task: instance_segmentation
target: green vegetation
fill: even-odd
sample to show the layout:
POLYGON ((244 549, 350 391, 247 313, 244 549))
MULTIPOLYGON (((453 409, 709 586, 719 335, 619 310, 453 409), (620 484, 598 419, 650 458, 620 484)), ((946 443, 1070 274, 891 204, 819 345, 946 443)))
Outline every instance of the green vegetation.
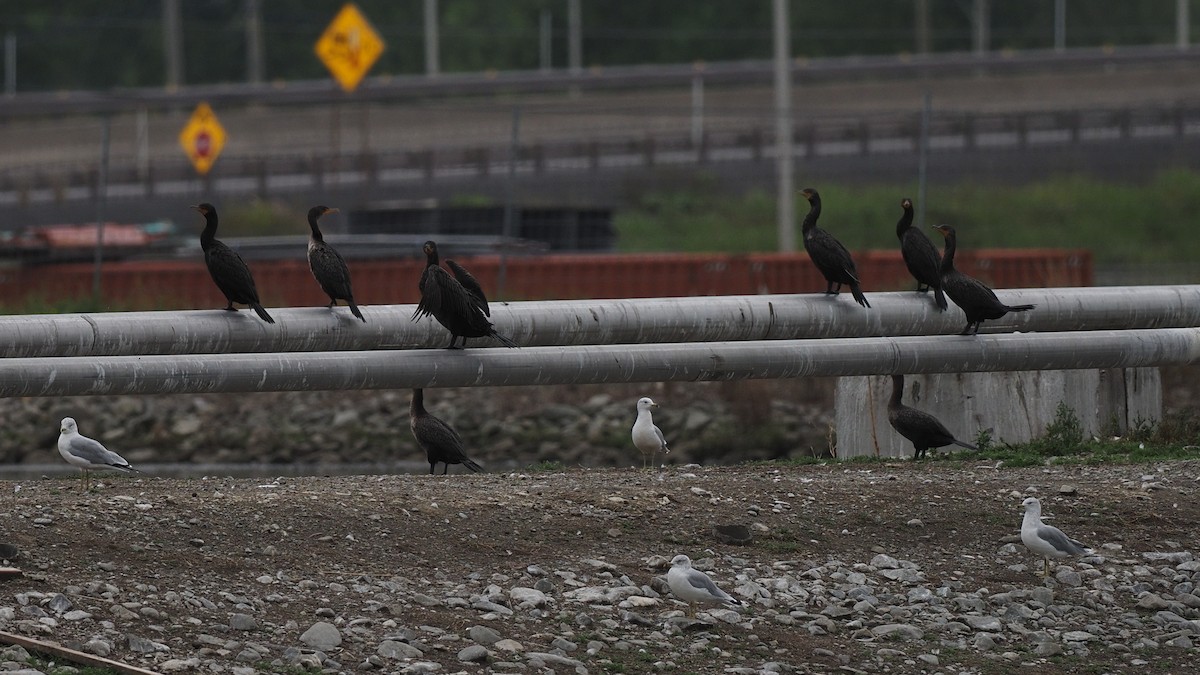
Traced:
MULTIPOLYGON (((161 86, 166 78, 161 0, 129 0, 119 3, 73 0, 49 3, 24 0, 0 2, 0 28, 17 38, 20 90, 99 89, 136 86, 161 86)), ((727 0, 657 0, 653 2, 582 2, 583 67, 652 63, 763 59, 771 58, 771 8, 768 2, 743 2, 732 11, 727 0)), ((563 0, 509 0, 505 2, 443 0, 439 4, 440 65, 444 72, 532 69, 540 67, 540 22, 544 11, 551 21, 551 65, 561 68, 567 64, 567 15, 563 0)), ((915 4, 909 0, 844 0, 820 5, 818 22, 800 5, 791 10, 792 52, 799 57, 899 54, 915 50, 915 4)), ((230 0, 180 3, 184 81, 191 85, 246 80, 245 2, 230 0)), ((313 45, 345 0, 273 0, 259 4, 265 80, 321 79, 329 76, 313 52, 313 45)), ((1097 1, 1070 4, 1066 46, 1171 44, 1175 40, 1174 3, 1097 1)), ((357 0, 357 4, 387 45, 372 75, 424 73, 423 3, 385 0, 357 0)), ((1039 0, 992 2, 990 31, 993 50, 1048 48, 1053 44, 1053 4, 1039 0)), ((965 52, 971 49, 972 4, 958 0, 928 0, 931 50, 965 52)))
MULTIPOLYGON (((1191 233, 1195 213, 1200 210, 1200 172, 1180 169, 1158 173, 1141 185, 1114 183, 1082 176, 1065 176, 1023 186, 1005 186, 964 183, 929 188, 927 223, 950 223, 958 229, 963 249, 1039 247, 1089 248, 1098 262, 1190 262, 1200 258, 1200 240, 1191 233)), ((755 252, 777 249, 774 195, 758 189, 737 196, 724 193, 714 178, 698 178, 672 191, 651 190, 627 195, 629 205, 616 214, 615 222, 622 251, 755 252)), ((834 184, 812 186, 820 190, 824 207, 820 222, 852 250, 897 248, 894 226, 900 214, 899 201, 903 196, 916 196, 915 185, 877 185, 854 187, 834 184)), ((808 207, 802 199, 797 199, 797 228, 808 207)))
POLYGON ((987 435, 987 443, 977 443, 980 449, 978 453, 968 451, 939 455, 940 460, 973 461, 977 459, 995 459, 1007 466, 1039 466, 1050 462, 1058 464, 1094 464, 1151 462, 1176 459, 1194 459, 1200 457, 1200 418, 1190 414, 1169 416, 1160 423, 1139 419, 1122 436, 1110 435, 1100 438, 1086 438, 1075 412, 1063 403, 1059 403, 1053 422, 1048 424, 1044 436, 1022 443, 998 445, 990 441, 990 432, 981 432, 979 440, 987 435))
POLYGON ((529 465, 526 470, 531 473, 554 472, 564 471, 565 467, 561 462, 544 460, 537 463, 529 465))

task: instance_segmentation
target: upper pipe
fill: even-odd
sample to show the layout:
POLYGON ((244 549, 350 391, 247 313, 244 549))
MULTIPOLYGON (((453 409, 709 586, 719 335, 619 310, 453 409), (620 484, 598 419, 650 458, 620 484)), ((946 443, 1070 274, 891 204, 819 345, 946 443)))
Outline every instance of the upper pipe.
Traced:
MULTIPOLYGON (((818 294, 762 295, 492 303, 495 328, 522 346, 631 344, 953 334, 965 327, 965 317, 953 303, 947 312, 937 312, 930 295, 911 292, 868 293, 873 308, 863 309, 846 297, 818 294)), ((0 317, 0 357, 99 356, 260 352, 292 352, 432 348, 446 345, 448 332, 430 319, 410 321, 414 305, 363 306, 366 324, 354 319, 346 308, 270 308, 278 323, 266 325, 248 311, 204 310, 9 316, 0 317)), ((1000 290, 997 295, 1007 304, 1035 304, 1037 309, 985 323, 981 332, 1104 330, 1200 326, 1200 285, 1177 286, 1104 287, 1000 290)), ((495 345, 491 340, 471 339, 470 347, 495 345)))

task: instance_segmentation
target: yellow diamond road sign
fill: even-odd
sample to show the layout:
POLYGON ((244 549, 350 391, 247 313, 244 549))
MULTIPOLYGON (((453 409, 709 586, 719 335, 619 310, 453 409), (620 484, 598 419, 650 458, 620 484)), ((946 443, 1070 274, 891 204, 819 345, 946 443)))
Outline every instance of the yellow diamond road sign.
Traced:
POLYGON ((315 44, 315 53, 346 92, 353 91, 384 50, 385 44, 364 16, 353 3, 347 3, 338 13, 315 44))
POLYGON ((207 103, 200 103, 179 136, 179 142, 198 173, 202 175, 207 174, 223 148, 226 140, 226 134, 215 114, 207 103))

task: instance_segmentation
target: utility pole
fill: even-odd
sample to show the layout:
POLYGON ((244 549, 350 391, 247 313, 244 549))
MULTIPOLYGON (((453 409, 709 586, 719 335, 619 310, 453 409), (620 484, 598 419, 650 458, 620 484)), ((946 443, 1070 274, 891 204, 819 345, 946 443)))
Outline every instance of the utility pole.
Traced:
POLYGON ((440 59, 438 0, 424 0, 424 38, 426 74, 432 77, 440 74, 440 59))
POLYGON ((777 235, 779 252, 791 252, 796 250, 796 242, 794 218, 794 204, 791 91, 789 0, 773 0, 774 69, 775 120, 777 179, 777 235))
MULTIPOLYGON (((582 72, 582 22, 580 0, 567 0, 568 71, 573 76, 579 76, 582 72)), ((568 90, 569 97, 573 99, 579 97, 581 88, 576 84, 572 84, 568 90)))
POLYGON ((262 37, 261 5, 259 0, 245 0, 245 20, 247 59, 247 82, 254 85, 261 84, 264 80, 264 61, 262 37))
POLYGON ((4 46, 5 56, 4 60, 5 66, 5 89, 6 95, 10 97, 15 96, 16 92, 16 78, 17 74, 16 53, 17 39, 15 33, 11 32, 5 34, 4 46))
POLYGON ((929 0, 915 0, 915 52, 920 55, 925 55, 929 54, 931 50, 930 43, 930 13, 929 0))
POLYGON ((985 55, 989 49, 990 36, 989 13, 989 0, 974 0, 973 21, 973 51, 976 56, 981 57, 985 55))
POLYGON ((1189 48, 1190 40, 1189 32, 1190 30, 1190 0, 1176 0, 1176 45, 1178 49, 1185 50, 1189 48))
POLYGON ((1061 52, 1065 51, 1066 31, 1066 0, 1055 0, 1054 29, 1054 51, 1061 52))
POLYGON ((581 0, 567 0, 568 26, 568 65, 570 73, 576 76, 582 72, 582 31, 581 0))
POLYGON ((540 11, 539 26, 539 64, 541 72, 549 72, 552 68, 552 16, 549 9, 544 9, 540 11))
POLYGON ((180 0, 162 0, 164 45, 166 72, 166 88, 170 90, 178 89, 183 83, 182 18, 181 20, 180 0))

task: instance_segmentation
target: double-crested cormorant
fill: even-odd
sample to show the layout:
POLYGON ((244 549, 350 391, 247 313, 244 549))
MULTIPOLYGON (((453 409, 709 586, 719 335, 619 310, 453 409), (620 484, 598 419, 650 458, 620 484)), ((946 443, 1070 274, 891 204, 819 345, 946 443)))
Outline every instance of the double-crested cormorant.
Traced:
POLYGON ((943 311, 947 309, 947 302, 942 289, 940 268, 941 257, 933 243, 919 230, 913 226, 913 204, 910 198, 904 198, 901 202, 903 213, 896 226, 896 233, 901 245, 902 257, 911 275, 917 280, 917 292, 926 292, 933 288, 936 306, 943 311))
POLYGON ((447 348, 454 349, 457 340, 461 335, 464 349, 467 338, 480 337, 491 337, 508 347, 518 346, 508 338, 496 332, 487 317, 491 315, 486 300, 477 281, 457 264, 450 265, 456 276, 453 277, 440 266, 436 242, 428 241, 422 246, 428 262, 419 282, 421 298, 412 316, 413 320, 426 316, 432 316, 451 333, 451 340, 447 348))
POLYGON ((200 241, 208 270, 215 283, 228 300, 227 311, 238 311, 233 307, 234 302, 250 306, 262 320, 268 323, 276 323, 261 305, 254 281, 249 268, 236 252, 214 237, 218 226, 218 216, 214 206, 208 203, 190 206, 205 217, 206 225, 201 235, 200 241))
POLYGON ((677 598, 688 603, 690 616, 695 616, 695 604, 714 605, 743 605, 741 601, 731 596, 717 586, 704 572, 694 569, 688 556, 680 554, 675 556, 671 561, 672 566, 667 575, 668 587, 677 598))
POLYGON ((953 444, 972 450, 978 450, 976 446, 956 439, 953 435, 939 420, 929 413, 906 406, 901 403, 905 377, 901 375, 892 375, 892 394, 887 406, 889 423, 900 434, 913 443, 915 450, 913 460, 923 458, 927 449, 938 448, 953 444))
POLYGON ((447 473, 449 464, 462 464, 475 473, 482 471, 481 467, 465 455, 462 441, 457 432, 442 420, 427 412, 423 405, 423 389, 413 389, 410 407, 410 427, 413 435, 418 444, 426 453, 430 466, 430 475, 434 474, 435 464, 441 462, 445 464, 443 475, 447 473))
POLYGON ((81 469, 81 479, 85 492, 90 486, 90 470, 118 470, 126 472, 137 472, 126 460, 116 453, 108 450, 99 442, 78 433, 76 421, 69 416, 61 421, 58 448, 60 454, 68 463, 81 469))
POLYGON ((813 262, 828 282, 826 294, 837 294, 843 284, 849 285, 856 302, 864 307, 871 307, 861 290, 855 265, 849 252, 836 238, 816 225, 821 212, 820 196, 815 189, 805 188, 800 193, 810 202, 810 210, 803 220, 802 229, 804 247, 813 262), (837 284, 836 291, 833 284, 837 284))
POLYGON ((961 308, 968 320, 961 335, 976 334, 982 321, 999 319, 1009 312, 1027 311, 1036 308, 1033 304, 1010 306, 1001 303, 993 291, 982 282, 959 271, 954 266, 954 257, 956 249, 956 232, 953 227, 946 225, 936 225, 932 228, 938 231, 946 238, 941 267, 942 288, 952 301, 961 308))
POLYGON ((1070 538, 1057 528, 1044 524, 1041 519, 1041 505, 1038 499, 1030 497, 1023 501, 1025 512, 1021 528, 1021 542, 1031 551, 1044 557, 1044 567, 1043 578, 1048 576, 1050 557, 1059 558, 1084 555, 1093 552, 1084 544, 1070 538))
POLYGON ((653 465, 656 453, 660 451, 665 455, 669 450, 666 440, 660 429, 653 422, 651 409, 659 407, 653 400, 647 397, 642 397, 636 402, 637 414, 632 430, 632 439, 635 446, 643 455, 643 468, 653 465))
POLYGON ((318 224, 318 219, 327 213, 335 213, 339 209, 322 206, 315 206, 308 211, 308 221, 311 231, 307 252, 310 269, 322 290, 331 300, 329 307, 334 307, 338 299, 345 300, 353 315, 365 323, 365 319, 354 300, 349 271, 346 263, 343 258, 331 245, 324 241, 323 236, 318 224))

